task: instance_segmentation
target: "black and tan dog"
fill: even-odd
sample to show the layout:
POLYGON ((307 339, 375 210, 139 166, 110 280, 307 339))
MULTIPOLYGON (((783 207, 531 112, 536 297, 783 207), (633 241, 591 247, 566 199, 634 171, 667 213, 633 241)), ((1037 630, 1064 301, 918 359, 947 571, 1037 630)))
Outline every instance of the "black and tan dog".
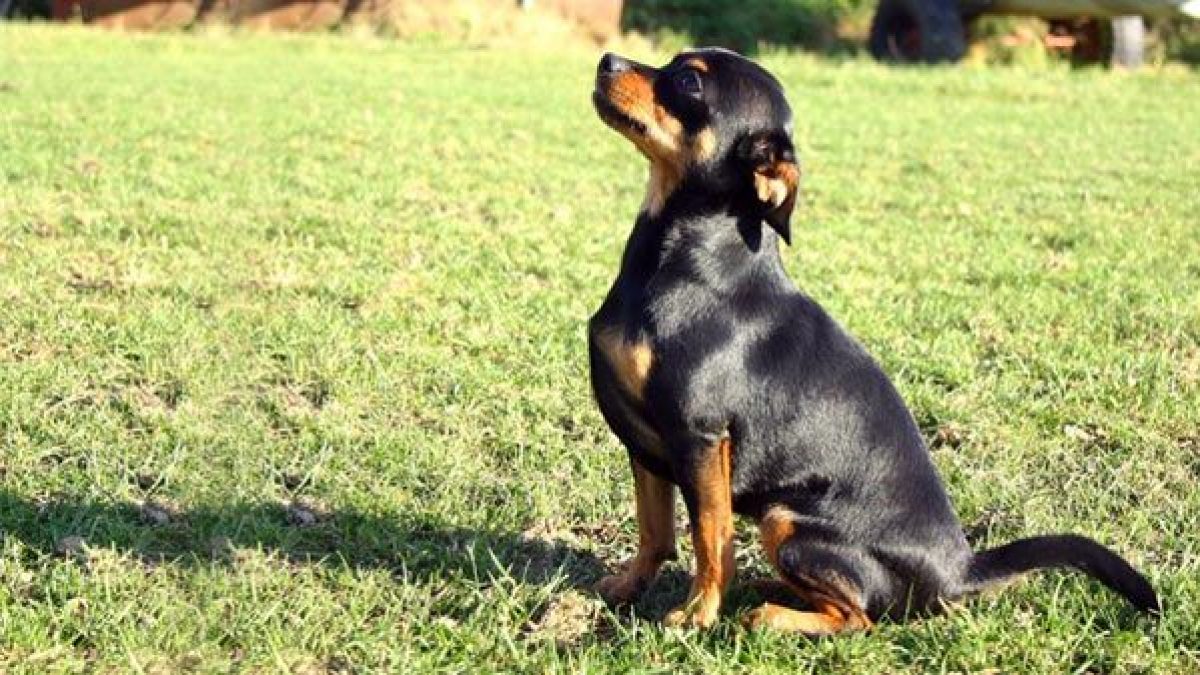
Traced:
POLYGON ((747 615, 749 624, 819 635, 870 627, 876 619, 937 610, 944 603, 1037 568, 1072 567, 1091 575, 1145 611, 1157 611, 1158 601, 1149 583, 1123 559, 1091 539, 1072 535, 1034 537, 978 553, 971 551, 915 422, 888 378, 861 346, 785 276, 777 241, 790 242, 790 222, 800 173, 791 141, 792 114, 778 81, 756 64, 724 49, 683 52, 659 70, 608 53, 600 62, 592 99, 601 119, 632 142, 650 161, 649 187, 613 286, 588 327, 593 390, 605 419, 628 450, 634 475, 640 547, 624 572, 602 579, 597 589, 612 603, 635 600, 675 551, 673 504, 677 486, 688 510, 697 566, 688 601, 666 617, 667 624, 705 627, 716 621, 725 588, 734 576, 733 513, 757 519, 768 558, 810 611, 766 604, 747 615))

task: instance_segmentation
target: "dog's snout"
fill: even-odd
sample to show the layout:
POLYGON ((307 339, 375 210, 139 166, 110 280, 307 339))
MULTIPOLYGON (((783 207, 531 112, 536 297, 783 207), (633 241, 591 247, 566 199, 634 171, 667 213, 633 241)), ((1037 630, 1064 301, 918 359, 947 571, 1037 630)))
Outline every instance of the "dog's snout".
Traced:
POLYGON ((598 74, 603 75, 613 75, 630 70, 632 66, 631 62, 618 55, 611 53, 605 53, 601 59, 598 66, 598 74))

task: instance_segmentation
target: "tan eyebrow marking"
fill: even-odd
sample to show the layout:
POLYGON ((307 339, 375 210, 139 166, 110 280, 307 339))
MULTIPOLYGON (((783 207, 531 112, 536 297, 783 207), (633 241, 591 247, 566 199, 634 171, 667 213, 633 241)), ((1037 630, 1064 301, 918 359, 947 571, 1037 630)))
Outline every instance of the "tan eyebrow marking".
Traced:
POLYGON ((702 73, 708 73, 709 69, 706 62, 699 58, 691 58, 685 62, 685 65, 693 68, 702 73))

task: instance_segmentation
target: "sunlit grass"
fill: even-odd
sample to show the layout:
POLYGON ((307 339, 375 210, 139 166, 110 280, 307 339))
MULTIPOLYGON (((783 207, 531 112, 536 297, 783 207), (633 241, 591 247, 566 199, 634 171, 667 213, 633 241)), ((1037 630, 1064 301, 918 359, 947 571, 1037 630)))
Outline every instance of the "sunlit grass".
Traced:
MULTIPOLYGON (((688 554, 632 615, 602 609, 587 586, 633 549, 628 463, 589 399, 583 326, 609 284, 643 187, 642 159, 594 119, 587 100, 596 53, 424 47, 347 37, 123 36, 65 28, 0 26, 0 668, 24 673, 94 668, 532 671, 809 671, 1194 672, 1200 665, 1200 191, 1200 88, 1194 75, 969 69, 899 70, 780 54, 766 57, 795 105, 805 193, 787 263, 796 279, 876 353, 915 410, 967 528, 981 547, 1035 532, 1076 531, 1099 538, 1147 569, 1169 605, 1157 626, 1135 618, 1119 599, 1077 576, 1046 574, 938 618, 822 642, 742 632, 735 618, 755 600, 753 590, 735 587, 727 619, 709 635, 663 632, 655 619, 685 592, 688 554)), ((743 581, 763 572, 748 528, 743 581)))

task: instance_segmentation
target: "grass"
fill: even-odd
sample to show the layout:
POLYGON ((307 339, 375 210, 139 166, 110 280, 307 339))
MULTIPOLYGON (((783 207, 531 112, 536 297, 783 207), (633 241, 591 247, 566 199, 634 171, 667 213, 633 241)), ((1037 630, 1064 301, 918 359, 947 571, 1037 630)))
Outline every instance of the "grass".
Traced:
MULTIPOLYGON (((583 326, 609 284, 642 189, 643 169, 634 151, 595 120, 587 99, 595 52, 416 46, 348 37, 132 36, 14 25, 0 28, 0 672, 424 671, 1195 672, 1200 666, 1200 143, 1196 74, 1004 69, 897 70, 778 54, 764 57, 790 90, 807 175, 795 246, 785 254, 796 280, 860 337, 894 377, 925 431, 964 523, 979 547, 1038 532, 1077 531, 1105 541, 1145 568, 1170 605, 1157 626, 1135 617, 1116 597, 1075 574, 1044 574, 936 618, 822 642, 742 631, 736 623, 756 594, 739 583, 718 628, 704 635, 663 631, 655 620, 684 594, 689 553, 632 613, 604 610, 587 587, 633 550, 631 488, 624 456, 589 399, 583 326)), ((741 528, 742 581, 765 572, 749 526, 741 528)))

